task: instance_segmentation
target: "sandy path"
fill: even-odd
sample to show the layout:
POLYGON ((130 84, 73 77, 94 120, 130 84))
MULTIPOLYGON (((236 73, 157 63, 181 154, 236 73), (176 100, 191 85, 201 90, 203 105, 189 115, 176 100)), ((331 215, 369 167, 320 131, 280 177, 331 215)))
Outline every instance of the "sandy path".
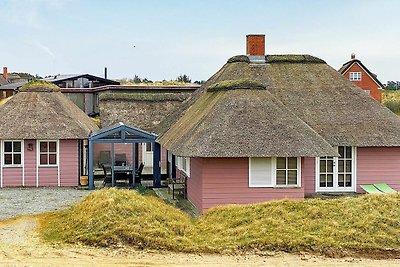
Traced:
POLYGON ((46 245, 40 242, 35 231, 37 219, 33 217, 23 217, 18 219, 0 222, 0 266, 190 266, 213 266, 217 267, 228 266, 377 266, 381 265, 390 266, 400 266, 400 260, 386 260, 352 259, 348 258, 342 259, 332 259, 307 255, 295 255, 283 253, 276 253, 269 256, 247 255, 236 256, 218 255, 198 255, 175 253, 165 253, 146 251, 140 251, 129 249, 100 249, 74 246, 58 247, 46 245))

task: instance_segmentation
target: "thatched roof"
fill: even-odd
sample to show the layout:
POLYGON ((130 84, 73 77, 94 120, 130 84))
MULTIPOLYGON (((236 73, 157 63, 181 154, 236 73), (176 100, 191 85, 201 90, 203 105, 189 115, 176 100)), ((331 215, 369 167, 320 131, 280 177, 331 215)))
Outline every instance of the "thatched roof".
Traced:
POLYGON ((284 154, 297 154, 297 156, 314 155, 324 151, 325 155, 332 152, 322 145, 321 137, 332 146, 344 145, 361 147, 372 146, 378 147, 387 146, 400 146, 400 119, 393 113, 381 105, 321 60, 315 57, 298 55, 286 55, 282 56, 266 56, 267 64, 252 64, 246 61, 243 56, 239 57, 226 64, 214 75, 178 109, 161 123, 155 131, 161 135, 158 139, 161 144, 183 156, 195 155, 205 147, 212 150, 206 156, 225 156, 213 149, 211 145, 217 145, 216 139, 227 146, 218 148, 226 153, 227 157, 234 151, 241 151, 243 156, 259 156, 261 147, 272 155, 274 151, 284 154), (225 92, 209 90, 219 83, 239 79, 261 83, 272 96, 268 96, 261 90, 229 90, 225 92), (310 130, 318 133, 308 136, 314 140, 309 140, 302 145, 289 137, 304 136, 310 130), (271 120, 271 117, 283 124, 288 123, 288 136, 282 132, 283 125, 271 120), (285 108, 288 115, 291 111, 294 117, 287 118, 283 116, 285 108), (235 112, 237 108, 249 116, 241 118, 241 113, 235 112), (196 112, 196 108, 201 104, 204 110, 196 112), (240 101, 240 105, 235 103, 234 99, 240 101), (242 131, 248 134, 234 134, 242 131), (297 122, 296 117, 304 123, 297 122), (193 139, 201 139, 202 143, 193 139), (190 118, 196 118, 193 123, 190 118), (300 125, 307 125, 306 129, 300 125), (235 116, 239 119, 237 124, 235 116), (269 138, 275 142, 270 143, 269 138), (264 134, 268 137, 263 139, 264 134), (184 150, 185 145, 188 149, 184 150))
POLYGON ((70 100, 60 92, 58 87, 47 82, 33 82, 21 87, 20 92, 15 95, 6 103, 0 107, 0 139, 82 139, 87 138, 90 133, 98 129, 94 122, 70 100))

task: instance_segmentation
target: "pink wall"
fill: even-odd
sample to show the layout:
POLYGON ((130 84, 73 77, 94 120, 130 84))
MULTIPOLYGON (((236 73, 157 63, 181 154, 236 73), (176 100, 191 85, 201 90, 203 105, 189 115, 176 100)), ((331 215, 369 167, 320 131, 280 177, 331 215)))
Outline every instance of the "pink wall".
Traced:
MULTIPOLYGON (((188 199, 195 205, 198 210, 202 210, 202 192, 203 194, 202 185, 202 180, 203 162, 203 158, 191 158, 190 161, 190 169, 191 175, 192 176, 187 179, 187 191, 188 199)), ((179 172, 179 170, 176 171, 179 172)))
POLYGON ((78 186, 79 182, 79 165, 78 144, 78 140, 60 140, 60 180, 61 186, 78 186))
POLYGON ((315 158, 307 157, 303 158, 302 159, 302 179, 304 183, 303 185, 304 187, 304 193, 307 194, 311 194, 315 193, 315 183, 316 179, 315 174, 315 158))
POLYGON ((24 143, 24 162, 25 186, 36 186, 36 165, 37 165, 36 161, 36 157, 37 149, 36 140, 25 140, 24 143), (28 148, 28 144, 32 144, 32 146, 33 150, 29 151, 28 148))
POLYGON ((202 210, 204 211, 211 207, 226 204, 247 204, 287 198, 294 199, 300 199, 304 198, 304 188, 250 188, 248 175, 249 167, 248 158, 203 158, 201 167, 202 171, 197 173, 201 174, 201 181, 198 181, 199 178, 195 176, 196 172, 192 174, 190 179, 196 180, 188 184, 188 199, 195 199, 194 191, 199 190, 196 186, 196 182, 201 184, 202 196, 202 210))
POLYGON ((357 150, 357 192, 365 192, 359 187, 363 184, 386 183, 396 190, 400 192, 400 147, 367 147, 363 148, 359 147, 357 150))
MULTIPOLYGON (((61 186, 77 186, 79 177, 78 176, 78 140, 60 140, 59 148, 60 146, 60 176, 61 186)), ((25 186, 30 187, 36 186, 37 172, 37 163, 36 159, 37 155, 37 140, 24 140, 24 172, 25 186), (32 144, 33 150, 28 150, 28 144, 32 144)), ((38 167, 38 186, 58 186, 58 167, 38 167)), ((23 186, 22 168, 14 167, 3 167, 3 187, 23 186)))

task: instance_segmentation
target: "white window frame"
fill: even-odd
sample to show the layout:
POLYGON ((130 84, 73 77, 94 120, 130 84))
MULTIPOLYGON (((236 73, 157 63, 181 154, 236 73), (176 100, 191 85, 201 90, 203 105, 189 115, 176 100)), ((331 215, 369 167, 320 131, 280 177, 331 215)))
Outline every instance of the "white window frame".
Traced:
MULTIPOLYGON (((59 147, 59 140, 37 140, 37 163, 38 167, 58 167, 59 165, 59 152, 60 154, 59 147), (55 142, 56 144, 56 164, 41 164, 40 161, 40 154, 41 156, 40 147, 40 143, 42 142, 55 142)), ((49 155, 49 154, 53 154, 53 152, 51 153, 48 150, 47 152, 48 157, 49 155)))
POLYGON ((349 80, 352 81, 361 81, 362 79, 362 72, 350 72, 349 75, 349 80))
MULTIPOLYGON (((316 157, 315 164, 315 191, 318 192, 356 192, 357 176, 357 147, 352 146, 352 153, 353 157, 352 164, 352 186, 350 187, 339 187, 337 182, 338 176, 338 157, 334 157, 334 165, 333 180, 334 186, 331 188, 320 187, 320 157, 316 157)), ((334 147, 337 149, 338 151, 338 147, 334 147)))
POLYGON ((177 168, 181 171, 183 171, 189 178, 190 176, 190 157, 182 157, 178 156, 177 159, 177 168))
MULTIPOLYGON (((271 157, 271 184, 266 183, 262 185, 256 185, 252 184, 251 169, 251 157, 249 157, 249 167, 248 171, 249 179, 249 188, 300 188, 301 186, 301 182, 302 178, 301 173, 302 172, 301 167, 301 157, 296 157, 297 159, 297 184, 295 185, 277 185, 276 182, 277 161, 277 157, 271 157)), ((286 158, 288 157, 284 157, 282 158, 286 158)))
MULTIPOLYGON (((24 163, 24 140, 2 140, 1 145, 1 166, 4 168, 16 168, 14 167, 22 168, 24 163), (10 152, 7 152, 7 153, 4 151, 5 147, 4 143, 6 142, 20 142, 21 144, 21 153, 20 151, 21 157, 21 164, 5 164, 5 162, 4 158, 5 154, 10 154, 10 152)), ((14 157, 12 156, 12 162, 14 161, 14 157)), ((14 154, 14 152, 11 152, 11 155, 15 155, 14 154)), ((13 148, 13 145, 12 146, 13 148)))

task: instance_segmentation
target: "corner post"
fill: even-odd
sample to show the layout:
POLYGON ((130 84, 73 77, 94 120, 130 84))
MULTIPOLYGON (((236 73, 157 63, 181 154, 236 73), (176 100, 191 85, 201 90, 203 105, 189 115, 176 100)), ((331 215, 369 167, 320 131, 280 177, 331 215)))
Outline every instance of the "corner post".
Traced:
POLYGON ((160 187, 161 187, 161 164, 160 160, 161 156, 161 145, 155 142, 152 144, 154 145, 153 160, 153 186, 157 188, 160 187))
POLYGON ((94 185, 94 181, 93 164, 93 142, 90 137, 89 139, 88 160, 88 166, 89 184, 89 190, 93 190, 95 189, 94 185))

